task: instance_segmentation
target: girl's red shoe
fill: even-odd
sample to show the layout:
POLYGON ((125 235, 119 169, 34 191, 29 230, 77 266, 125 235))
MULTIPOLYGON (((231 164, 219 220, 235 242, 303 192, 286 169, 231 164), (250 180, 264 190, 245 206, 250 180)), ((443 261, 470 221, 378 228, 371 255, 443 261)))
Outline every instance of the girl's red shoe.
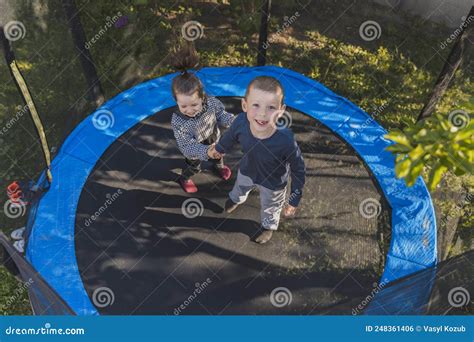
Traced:
POLYGON ((179 181, 180 184, 183 189, 186 193, 194 193, 198 191, 197 187, 196 186, 192 180, 190 179, 185 180, 184 178, 180 178, 179 181))
POLYGON ((230 179, 232 174, 231 170, 228 166, 224 166, 224 167, 217 169, 218 174, 219 174, 222 179, 226 180, 230 179))

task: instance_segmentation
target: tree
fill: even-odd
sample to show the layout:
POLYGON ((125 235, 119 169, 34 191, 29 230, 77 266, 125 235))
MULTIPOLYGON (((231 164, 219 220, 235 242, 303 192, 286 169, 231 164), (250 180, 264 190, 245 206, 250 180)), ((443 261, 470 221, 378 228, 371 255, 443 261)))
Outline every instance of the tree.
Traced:
POLYGON ((81 23, 75 0, 63 0, 63 3, 73 39, 74 43, 80 54, 80 61, 87 81, 89 86, 89 95, 96 105, 98 107, 104 103, 105 99, 100 81, 90 52, 86 47, 87 42, 83 27, 81 23))
POLYGON ((257 62, 257 66, 262 66, 266 64, 266 52, 268 36, 268 23, 270 19, 271 0, 265 0, 261 9, 261 18, 259 38, 258 47, 257 62))
POLYGON ((472 31, 474 16, 474 7, 472 7, 469 14, 463 23, 447 61, 442 70, 430 97, 420 114, 416 124, 407 128, 403 131, 395 129, 385 136, 396 143, 386 149, 397 155, 395 169, 397 177, 404 178, 408 186, 412 186, 426 165, 430 168, 428 183, 429 189, 434 190, 445 172, 451 171, 457 175, 473 174, 474 152, 474 126, 469 113, 470 108, 453 110, 449 115, 443 115, 439 113, 433 114, 437 104, 449 85, 461 63, 466 49, 467 42, 472 31))
POLYGON ((461 64, 465 53, 466 47, 469 41, 468 36, 472 33, 473 27, 472 21, 474 21, 474 5, 465 20, 461 26, 460 32, 455 39, 455 41, 451 51, 437 80, 429 98, 419 115, 417 121, 424 119, 431 116, 435 110, 440 98, 441 98, 452 81, 457 70, 461 64))

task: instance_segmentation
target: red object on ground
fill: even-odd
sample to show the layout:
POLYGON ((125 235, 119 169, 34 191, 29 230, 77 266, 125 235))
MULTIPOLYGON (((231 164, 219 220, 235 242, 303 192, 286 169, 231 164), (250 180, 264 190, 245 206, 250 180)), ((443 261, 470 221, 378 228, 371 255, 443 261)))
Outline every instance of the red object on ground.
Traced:
POLYGON ((16 193, 17 191, 21 191, 20 185, 19 185, 17 181, 15 181, 8 185, 7 189, 7 193, 10 197, 10 195, 16 193))
POLYGON ((180 177, 179 182, 183 189, 186 193, 194 193, 198 191, 197 187, 191 179, 186 180, 180 177))
POLYGON ((228 166, 224 166, 224 167, 218 170, 219 175, 225 180, 231 179, 230 178, 232 174, 232 173, 229 167, 228 166))
POLYGON ((7 188, 7 194, 11 202, 16 203, 24 203, 23 198, 23 192, 20 185, 17 181, 13 181, 7 188))
POLYGON ((15 193, 10 195, 9 197, 11 201, 16 203, 21 202, 23 195, 22 191, 20 190, 15 193))

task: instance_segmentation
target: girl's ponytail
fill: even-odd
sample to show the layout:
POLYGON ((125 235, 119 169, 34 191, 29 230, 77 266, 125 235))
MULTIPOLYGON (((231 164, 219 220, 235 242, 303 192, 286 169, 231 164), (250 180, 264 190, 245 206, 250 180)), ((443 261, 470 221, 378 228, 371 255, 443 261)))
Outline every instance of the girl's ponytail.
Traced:
POLYGON ((192 69, 198 67, 199 63, 199 57, 193 43, 189 42, 185 42, 178 51, 175 52, 173 60, 173 65, 176 70, 182 73, 187 73, 188 69, 192 69))
POLYGON ((194 73, 187 70, 197 68, 199 64, 199 57, 195 48, 191 42, 185 42, 178 51, 174 54, 173 65, 176 70, 181 73, 172 80, 172 92, 175 99, 177 94, 191 95, 197 92, 200 98, 205 99, 204 87, 199 79, 194 73))

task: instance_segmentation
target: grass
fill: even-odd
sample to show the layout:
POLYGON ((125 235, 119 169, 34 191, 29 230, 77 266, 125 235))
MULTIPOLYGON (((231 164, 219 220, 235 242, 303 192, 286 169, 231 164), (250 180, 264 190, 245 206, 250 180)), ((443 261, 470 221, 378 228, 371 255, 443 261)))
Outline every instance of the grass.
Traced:
MULTIPOLYGON (((374 116, 385 128, 401 128, 414 122, 428 95, 451 48, 440 49, 439 45, 452 33, 452 29, 403 13, 394 13, 390 8, 363 1, 336 0, 311 2, 304 9, 290 1, 275 2, 269 31, 277 32, 289 18, 299 13, 297 20, 278 34, 270 36, 271 44, 268 50, 268 63, 286 67, 318 80, 337 93, 347 98, 374 116), (365 42, 359 35, 359 27, 365 20, 374 20, 381 24, 382 31, 380 39, 365 42)), ((107 99, 141 81, 171 72, 169 53, 180 33, 181 24, 189 20, 198 20, 205 26, 204 37, 196 42, 203 65, 255 65, 259 16, 257 1, 205 2, 171 6, 171 1, 130 2, 123 4, 78 0, 78 5, 87 36, 91 37, 98 33, 110 17, 120 13, 127 16, 129 21, 125 28, 109 28, 91 48, 107 99)), ((87 86, 70 36, 60 0, 50 0, 36 8, 28 1, 18 5, 16 16, 26 25, 27 33, 24 39, 13 44, 21 68, 29 84, 44 122, 50 146, 58 147, 66 134, 94 108, 87 97, 87 86)), ((15 179, 35 179, 43 167, 41 154, 34 129, 29 117, 21 115, 0 138, 1 170, 0 189, 15 179)), ((473 60, 472 55, 466 58, 453 84, 443 98, 438 110, 443 114, 473 101, 473 64, 468 61, 473 60)), ((0 125, 4 128, 23 104, 3 62, 0 66, 0 125)), ((18 294, 12 305, 8 300, 20 285, 4 269, 0 267, 0 313, 5 314, 30 314, 26 293, 18 294)), ((448 190, 455 193, 464 189, 472 189, 472 178, 449 175, 444 183, 448 190)), ((457 208, 451 197, 434 196, 439 218, 448 216, 457 208)), ((467 228, 472 220, 472 206, 466 210, 468 219, 461 220, 463 241, 467 241, 458 253, 472 248, 472 231, 467 228)), ((6 232, 25 224, 25 217, 13 221, 0 212, 0 226, 6 232)))
POLYGON ((4 267, 0 267, 0 299, 1 297, 0 306, 0 315, 26 315, 31 314, 31 309, 27 293, 27 287, 21 285, 4 267))

